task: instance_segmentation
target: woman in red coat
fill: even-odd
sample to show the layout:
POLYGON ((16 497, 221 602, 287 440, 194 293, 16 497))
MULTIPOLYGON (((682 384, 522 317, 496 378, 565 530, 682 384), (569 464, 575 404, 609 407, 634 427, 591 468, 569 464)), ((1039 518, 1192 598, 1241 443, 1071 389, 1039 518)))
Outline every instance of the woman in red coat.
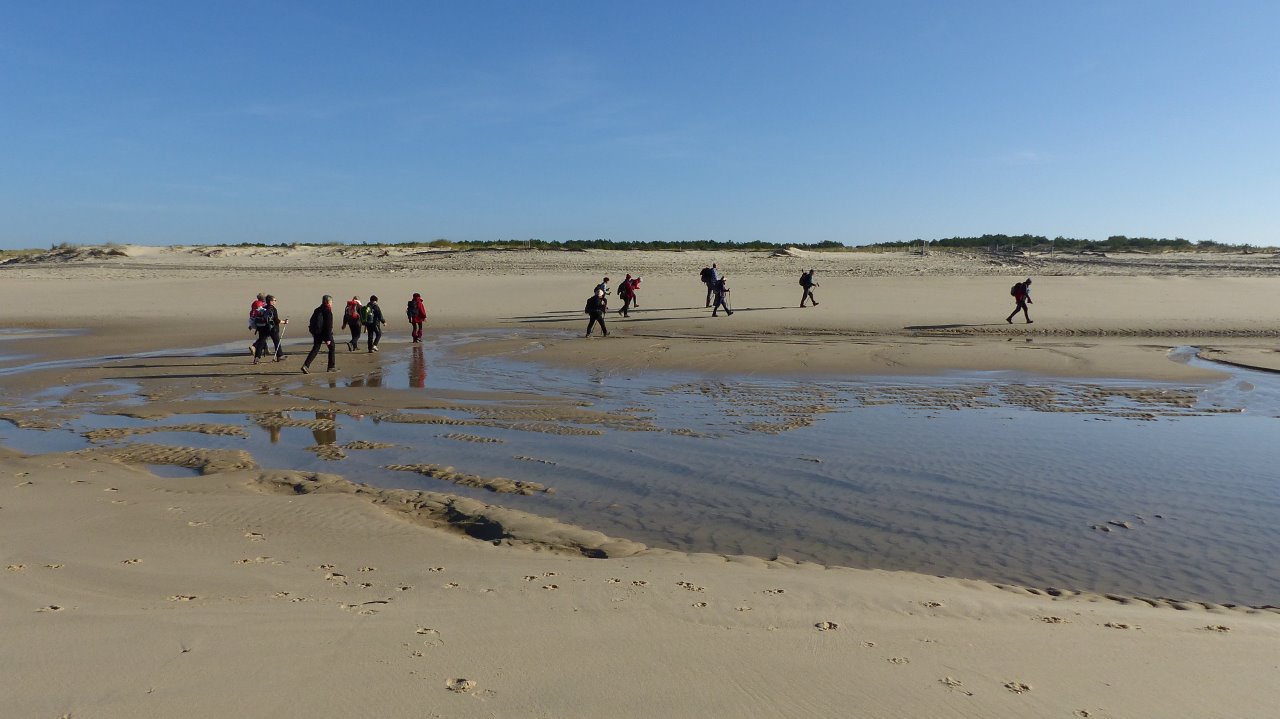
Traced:
POLYGON ((406 311, 407 317, 412 329, 412 343, 422 343, 423 327, 426 317, 426 312, 423 300, 420 293, 414 293, 411 300, 408 302, 406 311))

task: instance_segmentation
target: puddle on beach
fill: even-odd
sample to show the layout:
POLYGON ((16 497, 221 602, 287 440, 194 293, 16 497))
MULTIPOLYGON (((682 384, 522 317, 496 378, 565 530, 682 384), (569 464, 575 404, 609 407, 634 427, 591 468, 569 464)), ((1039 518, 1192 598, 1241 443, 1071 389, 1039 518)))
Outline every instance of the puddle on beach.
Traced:
MULTIPOLYGON (((0 444, 31 453, 139 443, 247 452, 260 466, 332 472, 365 484, 455 493, 551 517, 663 548, 772 557, 1122 594, 1248 604, 1280 604, 1280 492, 1274 436, 1280 424, 1280 377, 1231 368, 1229 379, 1204 385, 1035 379, 1002 372, 919 378, 767 379, 652 372, 638 375, 555 368, 500 359, 452 361, 446 347, 481 335, 459 335, 427 346, 386 345, 379 369, 345 378, 312 376, 270 391, 307 410, 183 414, 152 421, 107 413, 136 403, 136 385, 99 386, 102 407, 75 406, 51 431, 0 423, 0 444), (328 389, 413 392, 418 398, 453 397, 431 409, 388 411, 337 404, 327 407, 306 395, 328 389), (500 494, 402 470, 429 464, 480 477, 503 477, 546 485, 555 493, 500 494)), ((247 392, 201 396, 201 408, 223 400, 232 408, 247 392)), ((49 389, 29 401, 46 403, 59 393, 49 389)), ((186 466, 164 474, 178 478, 196 472, 186 466)))

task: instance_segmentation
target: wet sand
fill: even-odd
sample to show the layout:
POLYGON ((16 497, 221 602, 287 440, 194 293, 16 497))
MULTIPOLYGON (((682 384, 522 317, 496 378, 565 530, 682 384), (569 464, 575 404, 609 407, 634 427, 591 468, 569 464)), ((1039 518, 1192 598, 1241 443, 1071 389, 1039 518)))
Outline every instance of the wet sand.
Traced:
MULTIPOLYGON (((255 469, 250 458, 148 443, 144 436, 110 438, 90 453, 0 457, 3 564, 0 613, 8 637, 0 661, 12 681, 4 693, 17 715, 422 714, 448 716, 751 716, 945 715, 968 716, 1265 716, 1280 698, 1272 676, 1280 622, 1274 611, 1008 586, 907 573, 828 568, 789 561, 664 551, 501 506, 504 493, 487 502, 448 493, 451 483, 436 479, 438 492, 379 490, 330 473, 255 469), (158 477, 136 466, 164 459, 204 474, 179 479, 158 477)), ((52 423, 126 382, 145 400, 126 409, 149 417, 249 390, 257 412, 320 411, 336 395, 374 411, 454 414, 447 391, 409 401, 382 387, 341 387, 321 373, 292 397, 280 385, 299 381, 294 363, 248 367, 242 303, 262 285, 308 310, 307 295, 425 292, 433 327, 577 330, 585 277, 643 267, 642 310, 630 321, 613 322, 618 340, 512 339, 479 351, 622 373, 662 368, 748 372, 935 372, 943 369, 1022 370, 1045 375, 1207 380, 1220 373, 1167 360, 1168 349, 1194 334, 1213 352, 1265 354, 1276 334, 1266 311, 1280 286, 1269 265, 1177 259, 1138 276, 1045 277, 1037 271, 1036 325, 1005 327, 1007 284, 1027 267, 922 268, 906 255, 827 266, 821 258, 744 258, 741 273, 722 255, 741 312, 712 320, 696 305, 698 256, 651 258, 625 253, 574 253, 573 262, 498 252, 432 267, 433 258, 385 258, 213 257, 188 263, 157 253, 125 261, 0 268, 4 306, 74 302, 76 317, 41 318, 42 328, 90 329, 83 335, 8 339, 1 355, 28 354, 50 366, 27 371, 31 358, 0 362, 0 405, 58 387, 45 407, 2 410, 19 422, 52 423), (819 265, 820 308, 783 310, 802 264, 819 265), (192 352, 137 359, 137 352, 209 345, 227 342, 222 355, 192 352), (342 266, 368 263, 354 283, 342 266), (155 323, 156 304, 172 322, 155 323)), ((546 416, 493 418, 566 427, 589 408, 567 402, 546 416)), ((379 358, 343 353, 336 381, 367 372, 379 358)), ((482 432, 444 424, 462 446, 482 432)), ((196 438, 220 423, 201 421, 196 438)), ((281 431, 327 431, 318 425, 281 431)))

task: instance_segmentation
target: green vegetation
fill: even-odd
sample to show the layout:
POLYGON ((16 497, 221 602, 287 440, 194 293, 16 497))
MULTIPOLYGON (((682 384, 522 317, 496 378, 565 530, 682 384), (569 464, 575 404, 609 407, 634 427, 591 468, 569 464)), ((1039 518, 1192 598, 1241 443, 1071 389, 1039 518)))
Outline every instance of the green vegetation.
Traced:
POLYGON ((918 247, 923 243, 929 248, 950 248, 1014 250, 1069 251, 1171 251, 1175 250, 1228 251, 1250 251, 1256 248, 1248 244, 1230 245, 1208 240, 1192 242, 1182 238, 1171 239, 1139 237, 1111 236, 1104 240, 1099 240, 1058 237, 1051 239, 1047 237, 1027 234, 1014 236, 999 234, 989 234, 978 237, 960 237, 880 243, 866 247, 882 249, 918 247))

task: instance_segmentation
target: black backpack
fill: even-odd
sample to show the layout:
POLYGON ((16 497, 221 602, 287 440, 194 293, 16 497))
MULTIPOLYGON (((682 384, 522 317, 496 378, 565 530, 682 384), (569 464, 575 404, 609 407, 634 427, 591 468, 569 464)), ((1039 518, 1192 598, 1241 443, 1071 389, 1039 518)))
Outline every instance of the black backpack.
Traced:
POLYGON ((704 267, 700 272, 700 279, 705 283, 710 282, 712 278, 712 270, 708 267, 704 267))
POLYGON ((314 336, 319 336, 323 329, 323 307, 317 307, 313 312, 309 322, 309 333, 314 336))

